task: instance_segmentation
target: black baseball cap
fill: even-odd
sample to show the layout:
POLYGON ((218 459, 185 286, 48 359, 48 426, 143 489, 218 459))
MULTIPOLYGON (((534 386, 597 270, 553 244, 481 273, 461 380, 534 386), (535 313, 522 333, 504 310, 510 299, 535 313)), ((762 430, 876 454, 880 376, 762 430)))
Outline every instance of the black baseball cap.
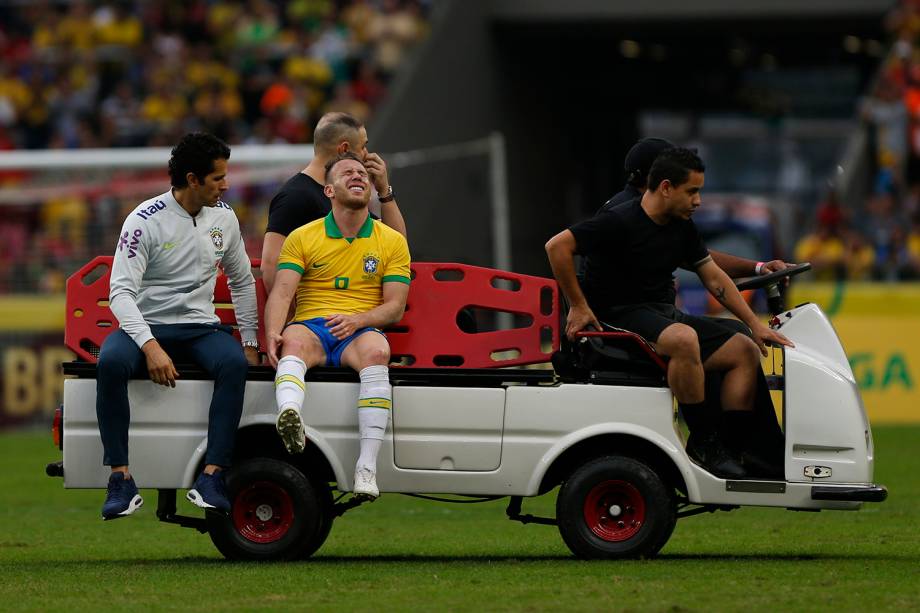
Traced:
POLYGON ((650 137, 639 140, 636 144, 631 147, 626 156, 624 162, 624 168, 630 181, 636 178, 647 176, 654 161, 662 151, 676 146, 669 141, 659 138, 650 137))

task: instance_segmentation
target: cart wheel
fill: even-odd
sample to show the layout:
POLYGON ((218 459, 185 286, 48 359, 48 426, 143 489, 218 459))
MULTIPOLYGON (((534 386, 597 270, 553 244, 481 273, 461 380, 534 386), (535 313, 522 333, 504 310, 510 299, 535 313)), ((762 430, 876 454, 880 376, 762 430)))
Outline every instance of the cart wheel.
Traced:
POLYGON ((213 543, 226 558, 238 560, 287 560, 310 555, 320 547, 328 535, 332 520, 331 496, 327 485, 324 489, 316 486, 299 470, 286 462, 269 458, 251 458, 228 470, 226 486, 232 506, 229 516, 207 513, 209 533, 213 543))
POLYGON ((607 456, 592 460, 576 470, 561 488, 557 500, 557 517, 560 533, 565 543, 575 555, 587 559, 607 559, 654 556, 664 545, 672 533, 676 522, 676 504, 672 490, 646 464, 630 458, 618 456, 607 456))

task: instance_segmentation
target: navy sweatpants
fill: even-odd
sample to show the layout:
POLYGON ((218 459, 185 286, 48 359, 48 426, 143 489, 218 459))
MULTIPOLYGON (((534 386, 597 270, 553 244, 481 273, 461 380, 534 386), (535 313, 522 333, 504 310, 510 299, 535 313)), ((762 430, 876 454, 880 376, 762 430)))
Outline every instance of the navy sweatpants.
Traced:
MULTIPOLYGON (((208 372, 214 380, 214 390, 209 412, 208 440, 206 463, 225 467, 230 465, 236 433, 241 416, 248 364, 240 344, 231 334, 231 328, 227 326, 203 324, 172 324, 168 325, 151 325, 152 335, 175 363, 193 362, 208 372)), ((130 419, 127 386, 129 379, 147 375, 146 358, 136 343, 120 328, 108 336, 102 345, 97 365, 97 388, 96 411, 104 451, 103 464, 109 466, 128 465, 128 434, 130 419)))

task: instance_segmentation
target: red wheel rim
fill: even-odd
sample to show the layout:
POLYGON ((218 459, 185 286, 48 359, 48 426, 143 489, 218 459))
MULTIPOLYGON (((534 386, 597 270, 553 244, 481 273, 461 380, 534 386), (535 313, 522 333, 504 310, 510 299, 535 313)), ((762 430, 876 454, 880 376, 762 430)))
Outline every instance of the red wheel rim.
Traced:
POLYGON ((292 526, 294 518, 293 503, 287 491, 274 482, 260 481, 249 484, 236 495, 232 507, 232 517, 235 528, 243 537, 252 542, 262 544, 275 542, 284 537, 292 526))
POLYGON ((644 498, 632 484, 619 480, 609 480, 598 484, 589 492, 584 501, 584 518, 588 528, 598 537, 607 542, 622 542, 635 536, 644 524, 646 511, 644 498))

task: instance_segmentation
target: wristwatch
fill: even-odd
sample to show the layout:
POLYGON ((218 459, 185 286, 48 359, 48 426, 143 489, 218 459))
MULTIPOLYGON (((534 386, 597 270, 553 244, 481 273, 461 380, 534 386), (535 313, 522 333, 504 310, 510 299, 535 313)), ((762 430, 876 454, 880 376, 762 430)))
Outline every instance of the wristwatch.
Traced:
POLYGON ((378 199, 380 203, 387 203, 392 201, 395 199, 395 195, 392 184, 390 185, 388 190, 386 194, 379 194, 378 199))
POLYGON ((242 341, 242 344, 243 348, 252 348, 259 349, 259 342, 256 340, 253 340, 249 341, 242 341))

